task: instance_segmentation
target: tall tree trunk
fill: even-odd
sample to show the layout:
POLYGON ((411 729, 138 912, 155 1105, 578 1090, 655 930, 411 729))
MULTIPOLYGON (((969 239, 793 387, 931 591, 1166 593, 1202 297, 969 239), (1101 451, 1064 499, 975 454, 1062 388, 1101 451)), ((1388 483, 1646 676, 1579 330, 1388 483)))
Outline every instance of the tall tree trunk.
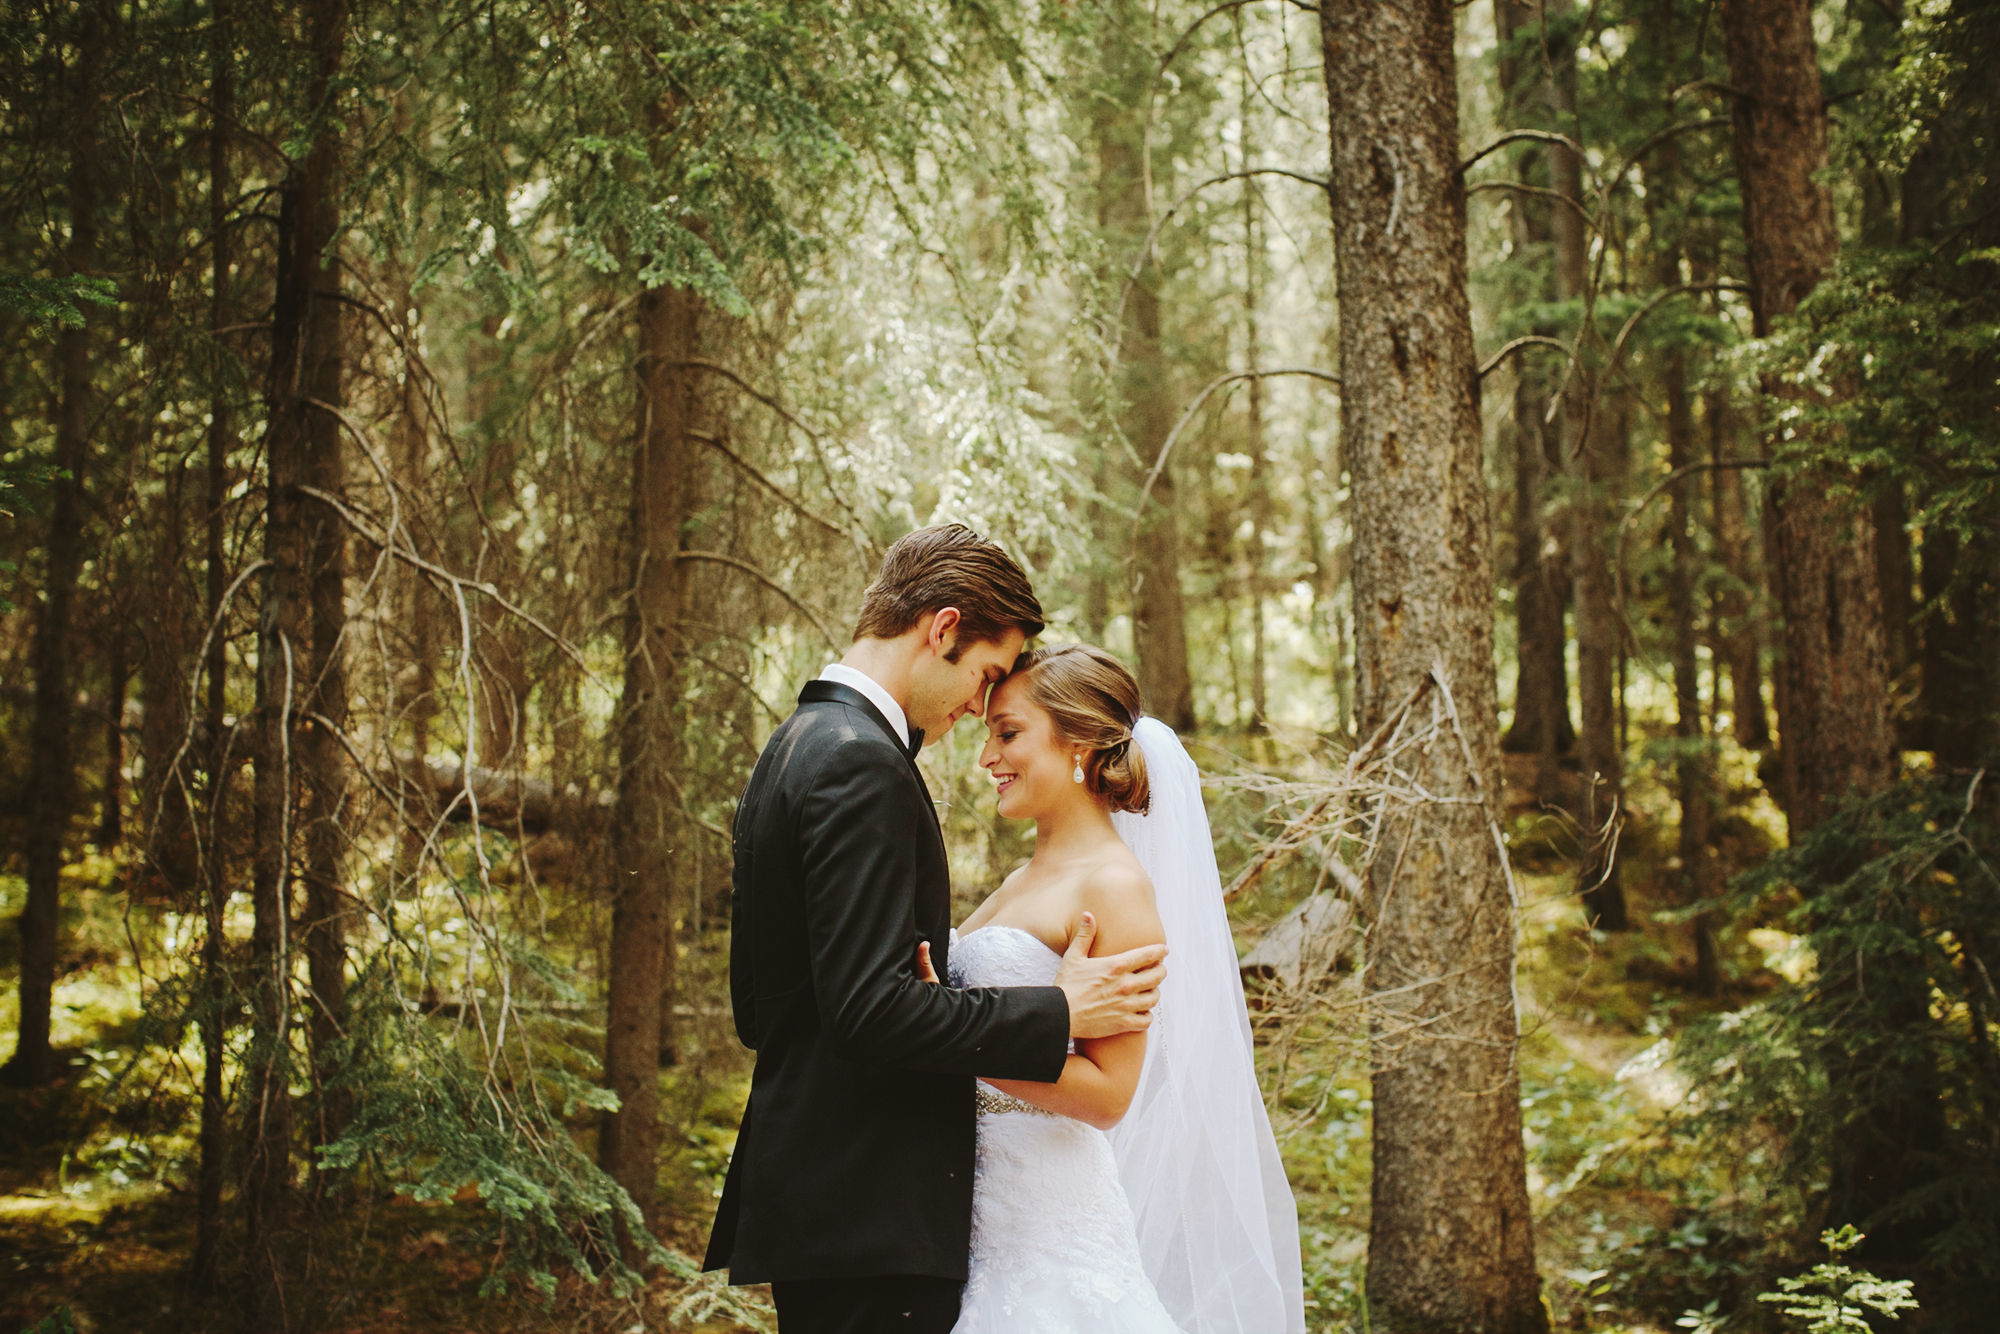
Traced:
MULTIPOLYGON (((1265 453, 1264 392, 1261 377, 1248 381, 1246 442, 1251 461, 1249 472, 1249 515, 1252 530, 1246 542, 1245 559, 1252 632, 1251 674, 1252 728, 1264 731, 1268 726, 1265 600, 1269 592, 1264 534, 1273 526, 1273 509, 1269 463, 1265 453)), ((1265 259, 1260 196, 1254 178, 1242 181, 1245 237, 1245 285, 1246 371, 1257 372, 1261 366, 1260 316, 1265 259)), ((1239 104, 1240 148, 1244 170, 1251 170, 1256 156, 1252 131, 1254 108, 1247 70, 1239 104)))
POLYGON ((1925 529, 1922 547, 1922 589, 1926 610, 1923 629, 1921 714, 1938 769, 1971 770, 1981 762, 1985 715, 1992 705, 1982 686, 1979 590, 1981 581, 1974 563, 1978 547, 1968 549, 1955 533, 1939 523, 1925 529))
MULTIPOLYGON (((1614 852, 1622 801, 1622 748, 1619 744, 1617 666, 1621 637, 1613 602, 1607 538, 1610 492, 1617 478, 1606 411, 1597 400, 1596 372, 1587 359, 1588 331, 1579 323, 1575 344, 1579 358, 1557 414, 1560 455, 1569 481, 1570 573, 1578 650, 1580 795, 1575 813, 1583 829, 1578 877, 1585 916, 1596 927, 1610 931, 1629 930, 1629 919, 1614 852)), ((1580 156, 1562 144, 1550 145, 1551 188, 1570 204, 1554 206, 1551 217, 1557 297, 1582 311, 1588 301, 1588 240, 1580 156)), ((1575 8, 1569 0, 1552 0, 1546 15, 1564 20, 1558 31, 1547 34, 1551 72, 1546 91, 1560 131, 1577 134, 1574 37, 1566 22, 1575 8)))
MULTIPOLYGON (((1514 569, 1517 633, 1517 681, 1513 720, 1502 744, 1505 751, 1536 754, 1536 797, 1545 808, 1562 804, 1559 758, 1573 749, 1577 737, 1570 717, 1564 610, 1568 592, 1567 553, 1550 518, 1550 481, 1562 469, 1557 433, 1547 428, 1548 393, 1540 373, 1517 360, 1513 421, 1515 458, 1514 569)), ((1537 23, 1534 8, 1512 0, 1495 0, 1494 15, 1502 50, 1498 71, 1509 125, 1517 123, 1524 103, 1521 63, 1509 50, 1510 43, 1537 23)), ((1520 194, 1509 200, 1509 225, 1515 254, 1523 257, 1551 241, 1547 210, 1539 201, 1520 194)), ((1554 327, 1537 329, 1538 334, 1554 335, 1554 327)))
MULTIPOLYGON (((303 510, 304 569, 310 613, 311 677, 305 681, 304 711, 326 721, 303 720, 295 738, 304 857, 302 935, 312 995, 310 1037, 316 1079, 317 1139, 324 1145, 343 1135, 352 1114, 348 1091, 331 1083, 338 1070, 332 1050, 347 1024, 344 865, 348 835, 344 827, 349 779, 346 751, 332 728, 346 729, 348 708, 347 663, 344 643, 347 531, 340 516, 327 504, 311 500, 303 510)), ((311 216, 309 260, 312 286, 303 374, 307 398, 334 408, 344 408, 345 322, 340 258, 336 248, 342 178, 339 141, 329 132, 316 145, 317 206, 311 216)), ((345 493, 344 427, 335 413, 316 407, 305 413, 306 444, 301 480, 318 491, 338 497, 345 493)), ((314 46, 319 64, 331 76, 339 67, 346 20, 346 0, 323 0, 315 19, 314 46)), ((313 1171, 316 1196, 329 1184, 315 1160, 313 1171)))
MULTIPOLYGON (((1448 0, 1328 0, 1320 6, 1332 148, 1343 392, 1343 438, 1352 474, 1360 725, 1365 736, 1436 662, 1448 671, 1477 773, 1467 773, 1457 745, 1433 746, 1415 774, 1429 791, 1461 799, 1499 792, 1489 523, 1465 266, 1465 194, 1459 171, 1453 10, 1448 0)), ((1515 912, 1482 802, 1423 806, 1383 830, 1384 847, 1408 849, 1371 865, 1368 987, 1374 1003, 1374 1171, 1367 1291, 1374 1327, 1404 1331, 1544 1331, 1548 1321, 1538 1293, 1521 1128, 1513 998, 1515 912)))
MULTIPOLYGON (((1761 637, 1751 594, 1761 577, 1750 532, 1741 473, 1733 469, 1717 469, 1713 477, 1714 526, 1719 557, 1729 580, 1716 594, 1712 607, 1716 643, 1728 666, 1733 736, 1741 747, 1757 751, 1767 750, 1772 740, 1763 693, 1761 637)), ((1710 460, 1716 462, 1739 455, 1727 391, 1715 390, 1704 395, 1704 413, 1709 432, 1710 460)))
POLYGON ((298 535, 301 498, 294 489, 303 442, 295 401, 309 290, 299 291, 304 251, 300 180, 295 174, 281 190, 277 238, 278 258, 265 450, 267 470, 263 591, 257 638, 257 738, 253 798, 251 985, 253 1024, 244 1107, 245 1208, 251 1285, 250 1328, 289 1329, 285 1298, 292 1184, 289 1020, 291 1005, 291 737, 297 696, 293 685, 306 667, 301 631, 305 621, 298 535))
MULTIPOLYGON (((1899 764, 1889 709, 1890 685, 1872 510, 1842 500, 1835 479, 1804 473, 1771 479, 1769 534, 1772 576, 1786 628, 1779 738, 1788 775, 1787 818, 1796 843, 1828 817, 1831 804, 1850 792, 1874 792, 1894 782, 1899 764)), ((1812 291, 1836 256, 1837 238, 1830 196, 1822 181, 1827 165, 1825 111, 1807 0, 1724 0, 1720 7, 1731 86, 1756 92, 1734 98, 1732 118, 1751 282, 1754 333, 1764 337, 1812 291)), ((1838 1089, 1840 1133, 1831 1147, 1830 1215, 1868 1230, 1867 1258, 1876 1264, 1912 1262, 1922 1252, 1923 1219, 1890 1220, 1881 1213, 1930 1179, 1925 1164, 1942 1125, 1934 1072, 1919 1060, 1889 1087, 1838 1089)), ((1918 1027, 1929 1018, 1927 984, 1891 959, 1868 971, 1871 987, 1903 991, 1887 1005, 1918 1027)), ((1795 392, 1773 377, 1762 386, 1767 398, 1781 399, 1795 392)))
POLYGON ((602 1118, 599 1163, 649 1218, 655 1209, 659 1140, 658 1085, 661 1051, 669 1048, 675 957, 672 851, 680 817, 672 791, 681 742, 676 729, 678 627, 684 586, 678 560, 685 505, 685 443, 695 407, 691 377, 682 364, 696 354, 699 299, 682 289, 661 286, 644 292, 639 301, 639 426, 632 473, 631 572, 624 636, 625 670, 618 721, 619 775, 612 830, 613 911, 605 1060, 605 1083, 620 1099, 620 1109, 602 1118))
MULTIPOLYGON (((100 851, 112 851, 122 842, 124 833, 124 772, 126 757, 124 722, 125 705, 131 684, 130 635, 122 621, 121 608, 114 602, 105 608, 115 623, 103 628, 104 646, 108 652, 104 714, 104 749, 99 824, 93 841, 100 851)), ((172 619, 172 605, 158 608, 162 623, 172 619)), ((178 496, 169 496, 169 505, 178 503, 178 496)))
MULTIPOLYGON (((467 357, 467 420, 473 425, 470 446, 475 456, 472 485, 479 509, 464 516, 459 535, 464 545, 460 565, 505 588, 519 576, 520 552, 487 520, 497 512, 504 515, 516 505, 515 476, 519 455, 514 433, 488 420, 493 411, 505 352, 499 339, 504 317, 490 312, 482 318, 467 357)), ((485 764, 512 771, 524 768, 521 729, 531 685, 520 623, 486 598, 471 610, 481 647, 481 665, 475 674, 477 749, 485 764)), ((512 266, 503 253, 499 261, 504 269, 512 266)))
MULTIPOLYGON (((1773 577, 1786 627, 1787 711, 1780 719, 1782 744, 1796 770, 1798 791, 1787 814, 1795 840, 1818 824, 1829 802, 1851 789, 1866 792, 1885 786, 1896 775, 1895 742, 1889 719, 1888 663, 1876 570, 1874 520, 1870 510, 1842 504, 1824 482, 1803 476, 1790 481, 1772 478, 1773 577)), ((1825 115, 1808 4, 1803 0, 1724 0, 1721 11, 1732 86, 1759 92, 1733 99, 1735 151, 1743 198, 1755 333, 1762 338, 1810 292, 1836 256, 1837 240, 1830 197, 1819 176, 1827 166, 1825 115)), ((1786 387, 1774 381, 1764 386, 1767 395, 1782 396, 1786 387)))
MULTIPOLYGON (((1139 459, 1151 469, 1170 431, 1174 416, 1171 376, 1162 356, 1158 266, 1138 252, 1149 236, 1151 216, 1146 193, 1144 121, 1132 106, 1095 102, 1094 123, 1098 154, 1099 222, 1117 259, 1112 280, 1122 282, 1128 257, 1141 259, 1140 275, 1124 298, 1115 391, 1120 404, 1120 428, 1139 459)), ((1139 682, 1148 712, 1180 730, 1192 729, 1195 719, 1180 576, 1181 542, 1175 470, 1171 462, 1159 475, 1139 520, 1132 581, 1132 618, 1139 682)), ((1103 70, 1115 86, 1133 91, 1150 86, 1152 55, 1132 41, 1126 23, 1107 22, 1102 49, 1103 70)))
MULTIPOLYGON (((57 361, 60 383, 55 428, 54 477, 46 547, 46 585, 32 649, 35 688, 28 765, 35 778, 29 789, 25 842, 27 895, 19 923, 20 939, 18 1045, 0 1074, 6 1083, 33 1087, 51 1082, 57 1074, 51 1039, 52 997, 57 964, 60 879, 65 844, 74 815, 76 784, 72 731, 75 599, 84 550, 84 499, 91 403, 91 331, 89 317, 81 328, 66 328, 58 338, 57 361)), ((69 235, 65 261, 72 275, 89 275, 97 268, 98 114, 100 95, 97 76, 109 27, 94 8, 82 16, 77 60, 68 73, 72 103, 68 183, 69 235)))
MULTIPOLYGON (((1268 724, 1265 600, 1268 590, 1264 536, 1272 521, 1270 481, 1263 426, 1263 390, 1261 378, 1249 380, 1247 444, 1251 459, 1249 516, 1252 530, 1245 543, 1246 580, 1251 613, 1252 651, 1250 669, 1253 730, 1265 730, 1268 724)), ((1256 271, 1262 259, 1254 216, 1254 200, 1246 182, 1246 224, 1253 238, 1250 248, 1251 280, 1246 290, 1247 369, 1259 369, 1256 305, 1259 299, 1256 271)))
MULTIPOLYGON (((281 188, 266 435, 265 576, 258 634, 258 736, 253 808, 253 1032, 245 1107, 245 1188, 251 1287, 248 1323, 262 1332, 294 1328, 302 1316, 300 1294, 289 1290, 293 1241, 292 1080, 292 879, 296 820, 304 835, 305 932, 315 1054, 338 1019, 344 964, 337 916, 339 763, 326 755, 338 743, 308 716, 319 711, 338 724, 345 707, 344 675, 333 652, 344 591, 344 545, 330 510, 300 489, 309 486, 338 493, 341 478, 338 423, 309 400, 339 404, 341 366, 337 260, 331 251, 337 223, 337 147, 325 123, 303 161, 294 165, 281 188)), ((347 15, 343 0, 318 0, 307 17, 314 109, 323 112, 344 43, 347 15)))
MULTIPOLYGON (((228 459, 233 437, 233 413, 225 358, 218 349, 211 385, 206 450, 205 606, 211 633, 205 665, 209 837, 201 842, 207 856, 202 887, 205 925, 201 961, 206 1006, 200 1026, 203 1050, 195 1249, 190 1268, 190 1283, 199 1294, 215 1292, 224 1232, 223 1200, 226 1164, 226 1015, 232 988, 223 968, 229 887, 225 847, 220 838, 230 769, 224 721, 227 707, 227 638, 220 623, 229 574, 225 566, 225 516, 229 487, 228 459)), ((228 224, 231 186, 229 129, 235 117, 235 75, 230 0, 212 0, 210 42, 212 62, 209 139, 209 205, 211 273, 211 329, 222 329, 229 324, 229 276, 236 236, 228 224)))
MULTIPOLYGON (((1694 501, 1701 479, 1691 474, 1674 483, 1669 496, 1669 526, 1673 560, 1668 581, 1673 620, 1677 799, 1679 804, 1679 845, 1683 902, 1702 902, 1714 897, 1719 887, 1711 835, 1711 815, 1716 794, 1701 705, 1696 607, 1700 574, 1694 519, 1694 501)), ((1695 461, 1695 424, 1684 351, 1675 346, 1665 355, 1662 384, 1666 399, 1670 473, 1692 465, 1695 461)), ((1695 986, 1702 995, 1713 996, 1720 991, 1720 965, 1712 915, 1703 911, 1692 923, 1696 957, 1695 986)), ((1670 250, 1662 255, 1659 280, 1664 287, 1678 283, 1678 256, 1670 250)))
POLYGON ((155 543, 150 568, 134 572, 133 579, 144 591, 146 615, 133 619, 143 636, 140 681, 144 710, 139 731, 143 774, 139 807, 148 883, 179 911, 195 906, 199 898, 194 839, 195 811, 191 781, 196 766, 182 756, 182 745, 190 736, 188 660, 200 628, 184 588, 187 467, 174 464, 151 524, 155 543))
MULTIPOLYGON (((1602 411, 1584 439, 1585 424, 1566 407, 1566 445, 1575 489, 1570 504, 1572 523, 1571 567, 1578 647, 1582 789, 1576 813, 1581 822, 1583 844, 1578 876, 1586 918, 1598 929, 1624 932, 1630 924, 1615 854, 1618 825, 1622 819, 1622 749, 1619 743, 1617 672, 1620 632, 1612 595, 1608 543, 1610 497, 1619 477, 1609 438, 1618 433, 1602 411)), ((1573 383, 1572 396, 1584 396, 1573 383)))
POLYGON ((1887 667, 1891 679, 1897 678, 1917 660, 1914 627, 1914 595, 1915 575, 1912 558, 1907 498, 1901 481, 1888 480, 1872 505, 1875 572, 1881 599, 1887 667))
MULTIPOLYGON (((1333 730, 1344 736, 1352 733, 1352 681, 1346 637, 1336 601, 1336 591, 1347 580, 1346 568, 1340 568, 1347 553, 1341 549, 1328 550, 1316 497, 1323 488, 1315 483, 1316 461, 1307 445, 1305 471, 1308 484, 1302 488, 1302 509, 1311 571, 1308 582, 1312 592, 1312 616, 1322 621, 1329 639, 1329 673, 1334 696, 1333 730)), ((1321 476, 1338 477, 1341 467, 1338 456, 1327 461, 1321 476)))

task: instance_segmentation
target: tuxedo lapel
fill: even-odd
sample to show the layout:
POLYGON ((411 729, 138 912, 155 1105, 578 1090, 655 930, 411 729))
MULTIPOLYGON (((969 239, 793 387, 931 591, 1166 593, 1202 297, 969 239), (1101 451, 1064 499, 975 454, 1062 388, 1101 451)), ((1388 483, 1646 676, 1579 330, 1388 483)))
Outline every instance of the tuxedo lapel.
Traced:
POLYGON ((860 691, 838 682, 816 679, 805 683, 797 700, 801 705, 820 702, 837 702, 859 709, 874 722, 893 745, 914 763, 915 757, 922 744, 922 730, 910 729, 910 742, 906 745, 895 728, 873 703, 860 691))

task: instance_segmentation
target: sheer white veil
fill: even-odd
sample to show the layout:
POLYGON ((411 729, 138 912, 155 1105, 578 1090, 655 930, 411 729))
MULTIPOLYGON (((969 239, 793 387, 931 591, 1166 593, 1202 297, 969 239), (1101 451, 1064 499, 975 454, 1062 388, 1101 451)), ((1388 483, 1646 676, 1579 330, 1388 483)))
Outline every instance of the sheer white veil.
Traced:
POLYGON ((1167 725, 1147 716, 1133 729, 1148 770, 1152 801, 1147 815, 1113 814, 1113 823, 1152 881, 1171 956, 1132 1109, 1110 1133, 1122 1181, 1135 1213, 1143 1265, 1170 1314, 1187 1334, 1305 1334, 1297 1213, 1256 1080, 1250 1026, 1196 765, 1167 725))

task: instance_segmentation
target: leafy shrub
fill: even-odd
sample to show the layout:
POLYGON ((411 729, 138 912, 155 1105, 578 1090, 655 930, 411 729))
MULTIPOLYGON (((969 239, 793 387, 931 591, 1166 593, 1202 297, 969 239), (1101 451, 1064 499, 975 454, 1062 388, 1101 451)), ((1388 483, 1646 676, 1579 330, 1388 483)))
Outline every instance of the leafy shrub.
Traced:
POLYGON ((1836 1219, 1854 1223, 1871 1238, 1857 1258, 1916 1283, 1936 1328, 1974 1328, 1975 1311, 1992 1310, 2000 1292, 2000 1148, 1990 1131, 2000 1110, 2000 1062, 1994 1059, 1999 1003, 1988 958, 2000 913, 2000 834, 1979 796, 1980 779, 1958 776, 1926 776, 1847 804, 1795 849, 1779 853, 1736 884, 1737 910, 1790 902, 1787 917, 1813 954, 1815 970, 1761 1003, 1692 1024, 1679 1044, 1678 1062, 1694 1081, 1694 1114, 1681 1130, 1709 1142, 1709 1152, 1776 1140, 1778 1151, 1771 1186, 1788 1238, 1836 1219))

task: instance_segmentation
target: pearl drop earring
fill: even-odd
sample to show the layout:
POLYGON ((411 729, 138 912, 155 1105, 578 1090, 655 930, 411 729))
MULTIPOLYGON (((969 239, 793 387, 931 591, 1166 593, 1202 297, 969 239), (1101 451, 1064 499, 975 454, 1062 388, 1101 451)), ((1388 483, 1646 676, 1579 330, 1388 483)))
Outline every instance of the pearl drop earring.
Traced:
POLYGON ((1074 765, 1072 775, 1072 782, 1080 785, 1086 781, 1086 777, 1081 765, 1080 756, 1074 758, 1074 765))

